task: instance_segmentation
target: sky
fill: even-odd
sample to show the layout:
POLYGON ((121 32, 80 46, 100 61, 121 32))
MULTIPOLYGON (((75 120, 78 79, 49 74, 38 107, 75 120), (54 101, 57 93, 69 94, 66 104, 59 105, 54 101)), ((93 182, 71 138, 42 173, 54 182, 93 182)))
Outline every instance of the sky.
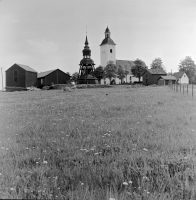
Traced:
MULTIPOLYGON (((79 71, 79 64, 82 57, 82 51, 85 43, 86 31, 91 52, 91 57, 94 61, 97 68, 100 64, 100 45, 105 36, 103 35, 108 24, 111 33, 111 37, 116 44, 116 59, 123 60, 134 60, 138 58, 144 61, 149 68, 155 58, 160 57, 162 60, 167 72, 174 72, 178 71, 178 66, 181 60, 190 55, 195 62, 196 60, 196 0, 0 0, 0 67, 3 71, 3 83, 5 87, 5 71, 15 63, 27 65, 39 72, 55 69, 60 69, 65 72, 72 74, 79 71)), ((0 76, 0 90, 2 87, 2 76, 0 76)))

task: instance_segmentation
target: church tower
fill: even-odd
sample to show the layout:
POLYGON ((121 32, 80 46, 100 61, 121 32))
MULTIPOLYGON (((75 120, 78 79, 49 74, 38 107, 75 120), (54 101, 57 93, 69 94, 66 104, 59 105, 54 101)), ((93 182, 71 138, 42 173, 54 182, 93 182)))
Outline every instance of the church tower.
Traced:
POLYGON ((78 81, 77 79, 78 84, 95 84, 97 83, 97 79, 94 75, 94 70, 95 70, 94 66, 95 64, 93 60, 91 58, 91 51, 88 45, 89 45, 88 40, 86 35, 85 46, 82 52, 83 52, 83 59, 81 60, 79 66, 80 64, 79 74, 78 81))
POLYGON ((116 65, 116 58, 115 45, 116 45, 112 39, 111 40, 110 33, 111 35, 109 28, 107 27, 105 31, 105 37, 102 42, 100 46, 100 62, 102 67, 105 67, 107 65, 108 61, 113 61, 116 65))

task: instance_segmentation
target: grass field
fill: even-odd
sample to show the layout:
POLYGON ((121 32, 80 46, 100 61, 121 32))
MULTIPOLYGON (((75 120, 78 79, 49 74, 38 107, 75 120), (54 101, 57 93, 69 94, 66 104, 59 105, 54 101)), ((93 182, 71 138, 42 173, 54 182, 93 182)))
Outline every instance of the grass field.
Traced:
POLYGON ((139 199, 159 200, 168 199, 196 199, 195 191, 196 187, 196 171, 195 167, 196 161, 196 99, 175 92, 168 87, 145 87, 133 88, 129 86, 116 86, 111 88, 79 89, 73 92, 63 92, 59 90, 0 93, 0 198, 47 199, 90 200, 108 200, 112 198, 116 200, 139 199))

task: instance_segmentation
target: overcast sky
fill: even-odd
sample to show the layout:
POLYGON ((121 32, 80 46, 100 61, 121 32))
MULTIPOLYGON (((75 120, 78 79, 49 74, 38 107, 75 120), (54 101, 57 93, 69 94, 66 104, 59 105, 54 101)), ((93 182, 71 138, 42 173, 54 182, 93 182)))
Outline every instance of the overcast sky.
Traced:
MULTIPOLYGON (((161 58, 166 68, 167 72, 172 71, 177 71, 179 62, 187 56, 191 56, 194 61, 196 61, 196 0, 0 0, 0 66, 5 71, 15 63, 24 64, 30 66, 38 72, 41 72, 58 68, 65 72, 72 73, 79 70, 79 63, 82 58, 82 51, 84 47, 87 25, 89 46, 91 50, 91 57, 94 61, 97 68, 100 64, 100 45, 104 37, 104 33, 108 23, 112 38, 116 44, 116 58, 124 60, 134 60, 138 58, 142 59, 149 67, 153 59, 157 57, 161 58)), ((0 88, 2 82, 0 77, 0 88)))

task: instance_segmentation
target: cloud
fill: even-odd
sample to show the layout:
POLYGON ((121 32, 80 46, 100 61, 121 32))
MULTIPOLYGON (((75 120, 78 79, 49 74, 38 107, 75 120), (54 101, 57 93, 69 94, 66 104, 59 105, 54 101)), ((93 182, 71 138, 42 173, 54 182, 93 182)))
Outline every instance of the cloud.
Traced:
POLYGON ((48 54, 57 52, 59 47, 58 44, 51 41, 48 41, 44 39, 29 39, 27 42, 27 43, 33 51, 38 53, 41 54, 48 54))

